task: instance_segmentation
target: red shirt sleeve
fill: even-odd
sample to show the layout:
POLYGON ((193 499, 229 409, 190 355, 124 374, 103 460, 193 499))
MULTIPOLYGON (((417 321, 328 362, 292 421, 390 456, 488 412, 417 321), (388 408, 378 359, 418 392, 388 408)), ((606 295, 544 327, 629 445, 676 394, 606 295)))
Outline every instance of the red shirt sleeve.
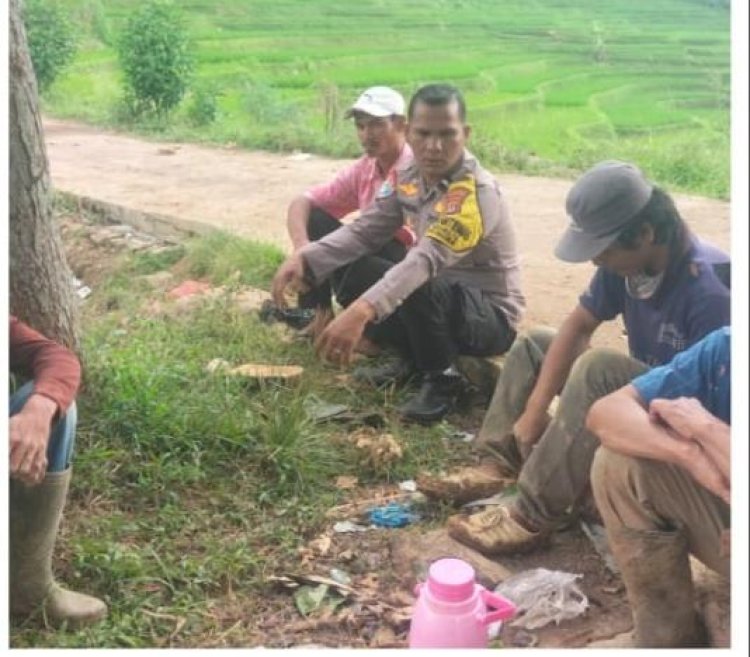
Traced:
POLYGON ((42 335, 12 315, 10 318, 9 355, 10 372, 19 372, 31 376, 34 381, 34 392, 49 398, 56 403, 61 413, 64 414, 73 402, 80 383, 81 371, 79 360, 73 352, 42 335))

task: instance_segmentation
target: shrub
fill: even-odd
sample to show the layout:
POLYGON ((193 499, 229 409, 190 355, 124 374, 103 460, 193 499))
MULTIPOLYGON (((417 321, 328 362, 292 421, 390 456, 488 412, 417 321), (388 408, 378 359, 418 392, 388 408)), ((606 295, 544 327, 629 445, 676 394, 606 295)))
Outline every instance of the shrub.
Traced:
POLYGON ((193 91, 192 98, 187 110, 188 118, 193 125, 198 126, 203 126, 211 124, 217 119, 218 113, 218 94, 213 88, 201 88, 193 91))
POLYGON ((177 9, 169 2, 154 0, 140 7, 128 20, 119 42, 119 59, 125 78, 126 87, 135 99, 137 113, 154 112, 159 115, 164 115, 174 108, 182 99, 187 89, 193 67, 187 34, 177 9))
POLYGON ((62 71, 72 60, 76 51, 76 43, 75 32, 68 16, 57 3, 46 0, 29 0, 24 4, 23 15, 30 54, 40 93, 46 91, 62 71))

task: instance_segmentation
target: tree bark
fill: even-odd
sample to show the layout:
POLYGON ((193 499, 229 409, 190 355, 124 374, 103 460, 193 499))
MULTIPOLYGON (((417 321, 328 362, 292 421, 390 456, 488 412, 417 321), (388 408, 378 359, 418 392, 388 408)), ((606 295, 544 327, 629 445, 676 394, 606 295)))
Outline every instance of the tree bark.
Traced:
POLYGON ((10 311, 48 337, 77 351, 78 345, 77 297, 73 290, 71 272, 67 264, 58 227, 54 219, 48 163, 39 108, 37 86, 29 54, 24 26, 22 21, 20 0, 9 0, 9 144, 10 166, 9 189, 9 277, 10 311))

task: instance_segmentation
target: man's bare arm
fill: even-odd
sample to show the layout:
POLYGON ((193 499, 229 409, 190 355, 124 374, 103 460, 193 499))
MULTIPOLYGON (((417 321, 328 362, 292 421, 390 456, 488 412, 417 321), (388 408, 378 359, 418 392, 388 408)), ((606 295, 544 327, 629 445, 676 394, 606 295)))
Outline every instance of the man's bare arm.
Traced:
POLYGON ((295 252, 310 242, 307 231, 310 213, 312 208, 312 204, 308 198, 301 194, 295 198, 288 207, 287 214, 287 229, 295 252))
POLYGON ((591 337, 601 322, 582 306, 578 305, 566 318, 552 342, 545 356, 538 380, 527 402, 526 409, 515 425, 514 433, 520 442, 532 444, 536 442, 546 427, 547 410, 554 397, 559 393, 568 377, 574 362, 588 347, 591 337))
POLYGON ((619 390, 598 400, 592 406, 587 416, 586 428, 597 436, 602 444, 613 451, 630 456, 666 462, 682 467, 700 484, 729 504, 729 482, 699 443, 680 434, 674 428, 652 418, 634 386, 628 385, 619 390))

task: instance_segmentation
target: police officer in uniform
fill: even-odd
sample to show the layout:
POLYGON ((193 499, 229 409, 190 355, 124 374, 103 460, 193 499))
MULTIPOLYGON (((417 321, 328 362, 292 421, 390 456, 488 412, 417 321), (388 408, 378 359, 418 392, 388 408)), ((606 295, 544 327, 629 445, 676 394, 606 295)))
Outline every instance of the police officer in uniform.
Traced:
POLYGON ((337 297, 345 309, 326 327, 315 345, 321 357, 335 363, 347 364, 363 335, 381 346, 390 346, 400 354, 400 360, 370 372, 369 380, 378 385, 419 376, 422 385, 416 395, 398 410, 407 419, 428 423, 437 421, 451 411, 463 381, 452 365, 458 355, 490 356, 503 353, 512 345, 525 303, 520 288, 520 275, 515 236, 503 195, 494 179, 464 147, 470 134, 463 97, 451 85, 433 84, 419 88, 409 103, 407 137, 414 156, 413 162, 398 171, 395 186, 386 182, 358 220, 295 252, 281 265, 274 278, 271 291, 277 304, 284 305, 284 292, 290 285, 301 291, 318 285, 345 266, 346 270, 337 297), (403 224, 415 231, 418 240, 401 262, 394 263, 374 255, 403 224))

